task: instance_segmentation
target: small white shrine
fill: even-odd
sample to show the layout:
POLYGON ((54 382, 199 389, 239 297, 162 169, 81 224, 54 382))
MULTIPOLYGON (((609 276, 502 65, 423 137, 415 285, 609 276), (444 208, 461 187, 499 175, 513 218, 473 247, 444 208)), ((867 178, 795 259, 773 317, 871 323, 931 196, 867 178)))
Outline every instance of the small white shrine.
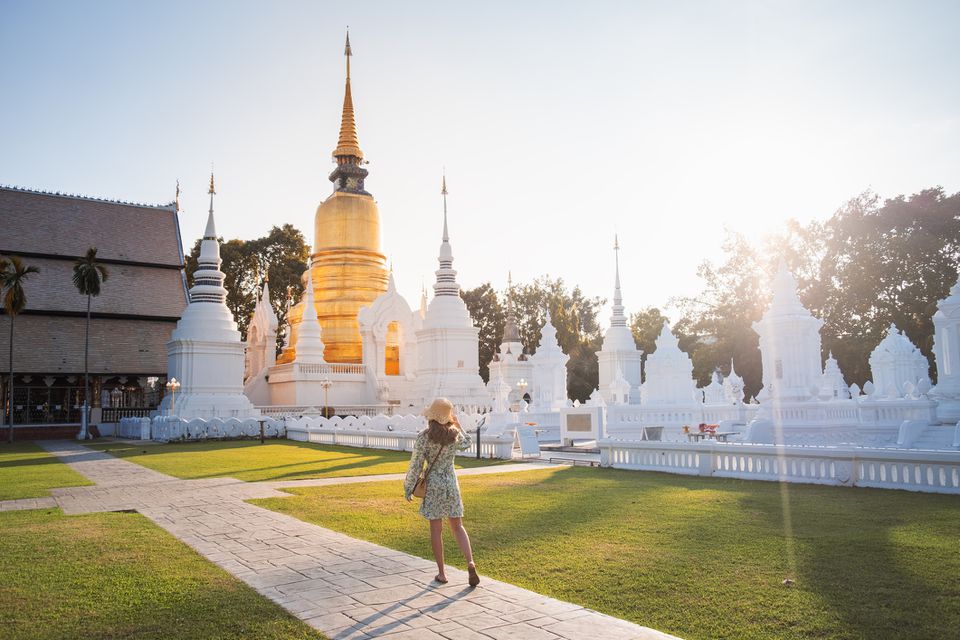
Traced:
POLYGON ((679 348, 679 342, 672 332, 668 322, 664 321, 661 331, 655 342, 656 346, 655 350, 647 356, 645 364, 645 381, 641 387, 641 403, 649 405, 673 405, 691 407, 696 403, 698 393, 693 376, 693 363, 689 356, 679 348))
MULTIPOLYGON (((502 381, 511 388, 507 398, 508 406, 518 408, 521 402, 531 402, 534 391, 534 366, 522 343, 517 323, 513 297, 512 277, 508 276, 507 310, 501 344, 488 365, 489 381, 502 381)), ((494 392, 492 385, 488 383, 492 396, 494 392)))
POLYGON ((561 348, 557 339, 557 332, 552 323, 550 314, 548 309, 544 325, 541 330, 540 343, 534 355, 528 359, 533 366, 531 411, 546 412, 554 411, 567 407, 570 403, 567 390, 567 364, 570 358, 561 348))
POLYGON ((904 333, 900 332, 895 325, 891 324, 884 338, 869 356, 869 362, 876 399, 886 398, 891 399, 902 398, 911 394, 921 380, 928 379, 928 361, 904 333))
POLYGON ((210 206, 193 285, 190 291, 190 301, 167 343, 168 361, 168 380, 176 379, 180 386, 164 397, 159 409, 160 415, 177 416, 183 419, 221 417, 247 418, 258 414, 244 392, 243 377, 245 356, 243 343, 232 314, 226 304, 225 274, 220 270, 221 260, 215 225, 213 203, 215 192, 214 179, 211 173, 209 190, 210 206))

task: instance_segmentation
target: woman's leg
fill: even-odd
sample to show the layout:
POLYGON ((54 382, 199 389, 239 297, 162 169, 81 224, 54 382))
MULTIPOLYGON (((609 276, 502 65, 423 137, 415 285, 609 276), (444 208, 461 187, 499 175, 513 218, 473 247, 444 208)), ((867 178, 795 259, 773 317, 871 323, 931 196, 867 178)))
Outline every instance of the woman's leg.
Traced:
POLYGON ((430 522, 430 528, 432 549, 438 566, 438 577, 445 578, 444 563, 444 552, 442 539, 443 523, 443 519, 432 519, 430 522))
POLYGON ((474 566, 471 545, 468 534, 462 523, 462 518, 458 517, 449 517, 449 523, 450 527, 459 547, 463 554, 467 562, 468 566, 474 566))

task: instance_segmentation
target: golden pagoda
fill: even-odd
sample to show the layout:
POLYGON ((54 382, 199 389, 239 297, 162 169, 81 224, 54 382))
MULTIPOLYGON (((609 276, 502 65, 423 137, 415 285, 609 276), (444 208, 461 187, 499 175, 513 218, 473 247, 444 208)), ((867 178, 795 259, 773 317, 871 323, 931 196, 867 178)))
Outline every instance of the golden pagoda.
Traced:
MULTIPOLYGON (((348 33, 345 50, 346 62, 346 80, 341 125, 338 143, 332 155, 337 165, 329 177, 335 190, 315 211, 315 236, 310 264, 316 312, 321 326, 325 361, 335 363, 362 363, 362 346, 357 316, 361 307, 367 306, 388 289, 388 275, 385 256, 380 252, 380 227, 378 207, 371 194, 364 189, 364 180, 369 172, 363 168, 363 153, 359 146, 351 91, 350 68, 351 47, 348 33)), ((296 339, 303 312, 303 302, 290 309, 289 318, 291 333, 288 345, 278 359, 278 363, 294 361, 296 339)))

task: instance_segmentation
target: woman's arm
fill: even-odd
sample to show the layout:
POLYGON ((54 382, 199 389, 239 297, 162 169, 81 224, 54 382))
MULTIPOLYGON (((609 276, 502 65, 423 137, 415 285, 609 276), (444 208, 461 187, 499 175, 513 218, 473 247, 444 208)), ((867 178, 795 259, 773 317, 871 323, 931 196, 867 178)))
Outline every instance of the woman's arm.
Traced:
POLYGON ((409 502, 423 467, 425 459, 426 439, 426 431, 419 434, 415 441, 412 455, 409 467, 405 478, 404 485, 405 497, 409 502))

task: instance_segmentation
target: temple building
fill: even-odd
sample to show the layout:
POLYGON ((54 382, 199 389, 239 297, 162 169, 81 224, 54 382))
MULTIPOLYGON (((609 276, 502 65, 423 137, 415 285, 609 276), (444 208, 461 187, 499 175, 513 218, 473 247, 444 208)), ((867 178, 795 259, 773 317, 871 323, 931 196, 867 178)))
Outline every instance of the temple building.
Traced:
POLYGON ((633 335, 628 325, 622 298, 619 267, 619 242, 615 237, 615 282, 611 323, 605 334, 600 351, 596 353, 599 367, 599 392, 607 404, 640 404, 641 369, 643 352, 637 348, 633 335))
MULTIPOLYGON (((13 417, 18 437, 70 436, 79 429, 83 387, 86 298, 72 285, 72 265, 92 247, 97 247, 97 258, 109 271, 99 296, 91 299, 89 366, 91 385, 92 424, 115 420, 118 414, 145 414, 157 406, 164 392, 167 368, 166 343, 188 301, 177 204, 147 205, 0 186, 0 256, 16 255, 40 270, 24 283, 28 306, 15 320, 13 417)), ((0 320, 0 403, 7 418, 9 319, 0 320)))

